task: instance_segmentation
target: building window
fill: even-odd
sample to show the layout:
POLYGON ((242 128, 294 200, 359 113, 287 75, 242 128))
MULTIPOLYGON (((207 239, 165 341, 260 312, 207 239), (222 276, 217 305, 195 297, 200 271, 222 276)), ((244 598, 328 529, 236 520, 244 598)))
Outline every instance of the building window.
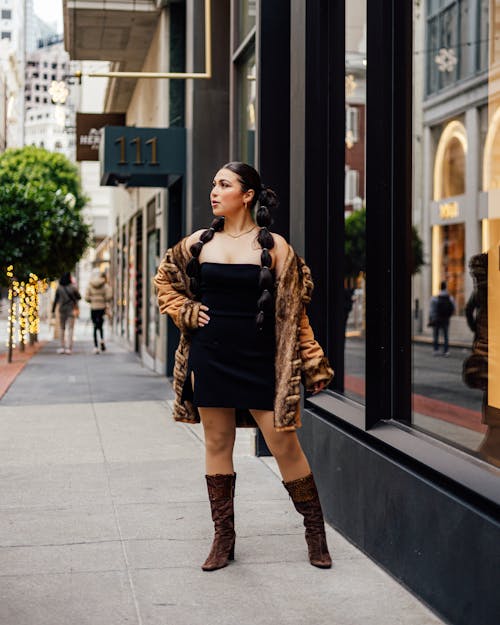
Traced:
POLYGON ((345 177, 345 205, 351 205, 354 203, 355 199, 359 197, 359 172, 355 170, 347 169, 345 177))
POLYGON ((237 45, 241 44, 250 33, 255 26, 256 22, 256 0, 237 0, 236 5, 237 35, 237 45))
POLYGON ((256 72, 255 57, 253 53, 249 58, 238 67, 238 158, 243 161, 251 164, 255 164, 255 126, 256 86, 256 72))
POLYGON ((366 103, 366 0, 345 0, 345 100, 344 207, 339 207, 339 211, 345 209, 344 244, 345 257, 343 283, 343 290, 338 295, 343 298, 344 315, 342 343, 343 347, 343 364, 340 368, 343 372, 343 379, 339 387, 347 397, 361 404, 365 404, 365 390, 366 278, 365 189, 366 146, 365 142, 364 119, 366 103))
POLYGON ((12 17, 12 13, 10 9, 2 9, 1 12, 1 19, 6 20, 10 20, 12 17))
POLYGON ((453 120, 445 125, 441 132, 435 156, 433 185, 434 189, 433 196, 436 201, 465 194, 465 176, 467 145, 467 134, 464 125, 459 120, 453 120))
MULTIPOLYGON (((477 50, 477 55, 476 62, 478 71, 483 71, 487 69, 488 65, 489 35, 489 0, 480 0, 477 5, 477 9, 479 13, 478 20, 477 36, 479 43, 477 50)), ((495 41, 493 45, 497 45, 495 41)))
POLYGON ((488 47, 487 38, 483 38, 487 25, 484 14, 487 10, 485 0, 473 3, 468 0, 442 0, 427 3, 426 35, 427 78, 426 93, 429 95, 453 84, 459 80, 472 76, 477 70, 484 69, 488 47), (474 35, 474 25, 476 25, 476 35, 474 35))
POLYGON ((358 127, 359 123, 359 116, 358 107, 346 105, 346 144, 348 141, 357 142, 359 138, 359 131, 358 127))
POLYGON ((9 31, 2 31, 1 34, 1 39, 4 40, 4 39, 11 40, 11 32, 9 31))

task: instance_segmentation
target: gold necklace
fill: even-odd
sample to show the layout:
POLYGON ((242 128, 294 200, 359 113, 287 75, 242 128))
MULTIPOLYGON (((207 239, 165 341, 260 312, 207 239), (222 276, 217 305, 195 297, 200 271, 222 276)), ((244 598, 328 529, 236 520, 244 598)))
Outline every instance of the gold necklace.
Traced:
POLYGON ((234 235, 224 230, 225 233, 229 236, 235 239, 236 239, 244 235, 249 233, 255 229, 256 227, 256 225, 255 225, 250 229, 237 235, 234 235))

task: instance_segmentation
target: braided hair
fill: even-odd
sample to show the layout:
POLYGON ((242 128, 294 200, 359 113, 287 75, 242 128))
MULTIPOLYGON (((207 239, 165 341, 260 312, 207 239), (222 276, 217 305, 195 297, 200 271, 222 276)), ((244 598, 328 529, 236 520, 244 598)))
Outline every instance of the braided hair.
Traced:
POLYGON ((209 228, 205 230, 201 233, 199 241, 190 246, 190 250, 192 257, 187 264, 186 268, 186 272, 190 280, 190 290, 195 296, 198 294, 200 283, 200 268, 199 257, 204 244, 212 240, 215 233, 223 230, 224 224, 224 217, 217 217, 212 222, 209 228))
MULTIPOLYGON (((260 229, 257 235, 257 241, 261 248, 261 267, 259 277, 259 297, 257 303, 256 323, 259 330, 262 330, 266 318, 271 317, 274 311, 274 277, 271 270, 272 260, 270 251, 274 246, 274 240, 269 230, 272 223, 271 210, 278 208, 278 200, 274 191, 262 184, 259 173, 251 166, 245 163, 235 161, 226 164, 220 169, 227 169, 238 176, 243 191, 254 190, 254 195, 250 204, 250 209, 255 209, 255 220, 260 229)), ((199 241, 192 245, 190 249, 192 256, 187 266, 187 273, 190 278, 190 286, 194 296, 198 293, 200 281, 200 268, 199 257, 204 244, 212 240, 215 233, 224 229, 224 217, 216 217, 210 227, 201 234, 199 241)))

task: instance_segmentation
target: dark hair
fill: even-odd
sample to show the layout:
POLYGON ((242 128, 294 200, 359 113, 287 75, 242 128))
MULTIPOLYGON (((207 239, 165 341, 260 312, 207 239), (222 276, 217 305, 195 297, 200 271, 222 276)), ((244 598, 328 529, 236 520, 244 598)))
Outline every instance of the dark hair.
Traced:
POLYGON ((60 285, 62 286, 66 286, 70 284, 71 282, 71 276, 70 272, 65 272, 61 277, 59 281, 60 285))
MULTIPOLYGON (((275 192, 261 183, 260 175, 252 166, 242 162, 233 161, 225 164, 221 169, 227 169, 238 176, 243 192, 254 190, 254 195, 249 208, 253 209, 258 205, 255 215, 255 221, 260 228, 257 236, 257 240, 262 249, 261 256, 261 268, 259 278, 259 285, 260 293, 257 304, 258 310, 256 318, 257 327, 262 330, 266 316, 271 316, 274 308, 274 280, 271 270, 272 259, 269 250, 274 247, 274 240, 269 230, 272 223, 271 210, 277 208, 279 203, 275 192)), ((210 227, 201 234, 200 240, 190 247, 192 257, 187 265, 187 273, 190 278, 190 286, 193 294, 197 295, 199 287, 200 267, 199 258, 203 245, 212 240, 215 232, 223 230, 224 226, 224 217, 215 218, 210 227)))
POLYGON ((447 282, 443 280, 440 285, 440 289, 442 290, 446 290, 447 288, 447 282))

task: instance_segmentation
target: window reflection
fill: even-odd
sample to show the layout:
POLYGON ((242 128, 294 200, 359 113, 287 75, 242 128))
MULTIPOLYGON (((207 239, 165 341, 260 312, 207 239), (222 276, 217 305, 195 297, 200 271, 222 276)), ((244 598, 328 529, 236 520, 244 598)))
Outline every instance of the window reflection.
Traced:
POLYGON ((238 44, 241 43, 250 32, 255 25, 256 21, 256 0, 238 0, 237 4, 238 26, 238 44))
POLYGON ((364 404, 365 390, 365 366, 366 254, 365 250, 366 214, 365 196, 366 112, 366 0, 350 0, 345 3, 346 17, 345 93, 345 197, 344 201, 345 219, 345 264, 344 297, 345 350, 344 389, 346 395, 364 404))
POLYGON ((255 56, 253 53, 248 60, 242 63, 238 70, 238 86, 239 90, 238 105, 238 113, 239 143, 238 148, 239 156, 239 160, 255 165, 255 141, 256 113, 255 109, 256 103, 256 73, 255 56))
POLYGON ((494 80, 500 64, 500 0, 434 0, 424 3, 414 0, 414 95, 413 159, 414 169, 413 222, 423 245, 425 265, 412 279, 413 318, 413 425, 462 448, 482 459, 500 466, 500 134, 499 86, 494 80), (454 305, 447 308, 447 299, 454 305))

